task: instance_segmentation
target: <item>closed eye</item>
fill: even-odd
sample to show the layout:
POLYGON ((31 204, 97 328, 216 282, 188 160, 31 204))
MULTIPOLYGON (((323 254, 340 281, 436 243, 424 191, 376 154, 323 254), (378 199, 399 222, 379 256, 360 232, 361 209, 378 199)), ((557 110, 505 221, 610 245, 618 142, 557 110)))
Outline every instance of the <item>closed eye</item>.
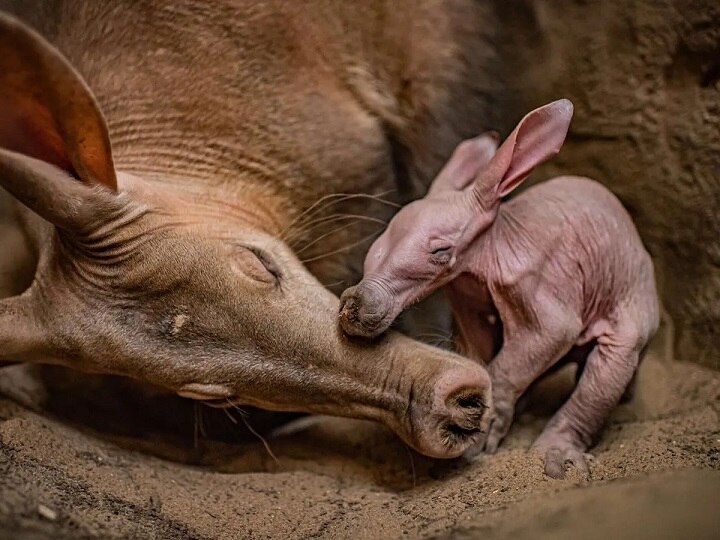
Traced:
POLYGON ((441 246, 432 250, 430 258, 430 262, 436 265, 446 265, 450 262, 451 258, 451 252, 452 246, 441 246))
POLYGON ((283 276, 282 272, 278 266, 275 262, 265 251, 253 246, 247 246, 247 249, 253 253, 269 273, 279 282, 283 276))
POLYGON ((269 254, 263 250, 257 247, 248 245, 236 245, 231 260, 235 270, 259 282, 279 284, 284 275, 280 268, 269 254))

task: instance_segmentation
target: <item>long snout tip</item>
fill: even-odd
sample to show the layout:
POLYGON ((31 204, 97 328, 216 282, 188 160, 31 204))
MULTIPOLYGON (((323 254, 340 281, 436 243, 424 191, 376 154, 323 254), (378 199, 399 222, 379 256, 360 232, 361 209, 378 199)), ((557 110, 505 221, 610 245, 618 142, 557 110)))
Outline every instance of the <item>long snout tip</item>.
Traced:
POLYGON ((382 302, 373 301, 372 297, 368 299, 360 293, 361 289, 356 286, 344 291, 340 299, 339 320, 341 328, 347 335, 368 338, 374 338, 383 333, 387 326, 386 316, 389 310, 382 302))
POLYGON ((340 325, 344 332, 349 335, 359 335, 357 330, 358 314, 358 306, 354 296, 343 293, 341 300, 339 312, 338 316, 340 325))
POLYGON ((433 408, 435 413, 433 416, 438 419, 434 427, 439 445, 433 452, 433 457, 446 458, 455 458, 460 456, 477 443, 488 428, 492 401, 490 380, 486 371, 480 366, 471 365, 467 367, 454 369, 440 377, 435 384, 433 408))

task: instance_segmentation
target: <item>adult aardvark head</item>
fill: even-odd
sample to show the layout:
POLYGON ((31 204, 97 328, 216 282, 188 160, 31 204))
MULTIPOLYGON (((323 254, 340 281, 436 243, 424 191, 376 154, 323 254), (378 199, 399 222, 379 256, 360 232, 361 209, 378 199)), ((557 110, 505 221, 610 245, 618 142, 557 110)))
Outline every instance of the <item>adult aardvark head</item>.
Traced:
POLYGON ((107 127, 93 95, 79 75, 50 43, 12 18, 0 16, 0 185, 27 208, 26 219, 40 254, 34 282, 23 295, 0 301, 0 361, 30 361, 60 364, 85 371, 120 374, 156 383, 185 396, 219 406, 242 403, 274 410, 315 412, 382 420, 418 451, 437 457, 456 457, 472 444, 484 421, 489 399, 489 382, 484 370, 463 359, 392 333, 375 344, 355 343, 344 337, 337 324, 338 300, 315 280, 281 241, 248 224, 247 220, 210 206, 200 197, 174 191, 172 182, 151 182, 115 169, 107 127))

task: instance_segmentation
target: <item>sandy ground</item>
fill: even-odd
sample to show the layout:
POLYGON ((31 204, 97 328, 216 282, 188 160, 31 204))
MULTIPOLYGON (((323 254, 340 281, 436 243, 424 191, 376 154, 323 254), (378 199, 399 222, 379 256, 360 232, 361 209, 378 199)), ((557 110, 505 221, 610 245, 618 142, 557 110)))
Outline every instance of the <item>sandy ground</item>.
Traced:
MULTIPOLYGON (((524 451, 545 421, 539 416, 523 414, 499 454, 470 460, 432 461, 410 452, 387 430, 371 423, 329 418, 301 418, 267 437, 274 459, 259 441, 236 444, 211 442, 201 436, 189 449, 146 436, 139 438, 110 436, 47 413, 36 412, 12 399, 0 399, 0 538, 369 538, 577 538, 580 530, 583 538, 720 538, 720 374, 689 363, 665 363, 649 358, 643 366, 635 400, 618 408, 594 452, 597 457, 589 483, 570 473, 563 482, 544 477, 540 460, 524 451), (179 459, 202 461, 203 465, 180 464, 179 459)), ((39 392, 15 382, 12 393, 29 395, 39 392)), ((235 412, 236 426, 228 419, 226 429, 245 430, 235 412)))

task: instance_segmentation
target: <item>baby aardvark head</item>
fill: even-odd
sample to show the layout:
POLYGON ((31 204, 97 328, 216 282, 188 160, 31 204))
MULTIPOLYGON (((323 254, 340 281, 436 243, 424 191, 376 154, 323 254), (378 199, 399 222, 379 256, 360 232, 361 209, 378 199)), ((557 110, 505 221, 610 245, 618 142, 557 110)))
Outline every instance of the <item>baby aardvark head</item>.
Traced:
POLYGON ((424 298, 453 279, 477 260, 480 254, 478 241, 491 227, 495 220, 501 200, 523 182, 535 167, 557 154, 564 141, 573 113, 572 103, 564 99, 543 106, 526 115, 502 145, 497 149, 498 136, 494 133, 487 133, 461 143, 433 183, 427 196, 404 207, 393 219, 386 230, 371 247, 365 260, 363 281, 345 290, 341 297, 340 323, 345 332, 351 335, 373 337, 382 334, 406 307, 424 298))

